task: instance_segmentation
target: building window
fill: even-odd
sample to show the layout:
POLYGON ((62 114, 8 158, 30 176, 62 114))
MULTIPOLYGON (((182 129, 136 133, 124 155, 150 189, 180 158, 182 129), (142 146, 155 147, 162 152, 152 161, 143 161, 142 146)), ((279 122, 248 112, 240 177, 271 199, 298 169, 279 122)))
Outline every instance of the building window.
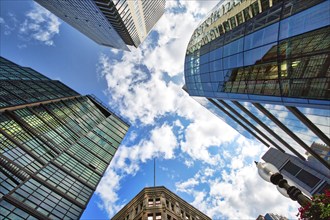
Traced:
POLYGON ((160 198, 156 198, 155 202, 156 206, 160 206, 161 204, 160 198))
POLYGON ((169 208, 169 201, 166 200, 166 207, 169 208))
POLYGON ((289 173, 294 176, 301 170, 301 168, 297 166, 296 165, 289 161, 283 168, 283 169, 289 173))
POLYGON ((152 214, 148 214, 147 220, 153 220, 153 214, 151 213, 152 214))
POLYGON ((171 220, 172 219, 170 215, 167 215, 167 220, 171 220))
POLYGON ((148 204, 149 208, 151 206, 153 206, 153 199, 148 199, 148 204))
POLYGON ((174 204, 171 204, 171 210, 174 211, 174 204))
POLYGON ((316 184, 321 180, 315 176, 304 170, 301 170, 297 175, 296 177, 301 181, 305 183, 307 185, 312 188, 314 188, 316 184))
POLYGON ((156 220, 161 220, 162 218, 161 217, 161 213, 156 213, 156 220))
POLYGON ((190 215, 186 214, 185 219, 188 220, 190 219, 190 215))
POLYGON ((315 187, 316 184, 319 183, 320 179, 317 177, 306 171, 289 161, 283 168, 283 170, 287 171, 289 173, 294 176, 302 182, 306 184, 308 186, 312 188, 315 187))
POLYGON ((139 213, 138 212, 138 207, 136 207, 135 210, 135 214, 139 213))

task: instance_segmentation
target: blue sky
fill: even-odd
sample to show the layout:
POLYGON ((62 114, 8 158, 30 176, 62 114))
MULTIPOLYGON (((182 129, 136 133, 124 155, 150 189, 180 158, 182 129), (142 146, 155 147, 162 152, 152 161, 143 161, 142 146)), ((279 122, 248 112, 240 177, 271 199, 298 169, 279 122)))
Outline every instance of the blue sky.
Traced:
POLYGON ((131 52, 124 52, 100 46, 32 1, 28 0, 1 0, 0 28, 0 55, 21 65, 30 67, 53 79, 58 79, 81 94, 93 94, 130 122, 132 126, 115 156, 81 219, 107 219, 112 216, 141 190, 147 186, 153 186, 153 159, 156 158, 157 185, 163 185, 214 219, 254 219, 260 214, 271 212, 294 218, 297 211, 297 205, 277 192, 274 186, 263 181, 258 175, 253 160, 259 160, 267 149, 259 143, 245 138, 204 108, 181 89, 184 83, 183 74, 183 67, 185 50, 191 35, 197 25, 218 1, 167 1, 166 12, 149 36, 137 49, 133 48, 131 52))

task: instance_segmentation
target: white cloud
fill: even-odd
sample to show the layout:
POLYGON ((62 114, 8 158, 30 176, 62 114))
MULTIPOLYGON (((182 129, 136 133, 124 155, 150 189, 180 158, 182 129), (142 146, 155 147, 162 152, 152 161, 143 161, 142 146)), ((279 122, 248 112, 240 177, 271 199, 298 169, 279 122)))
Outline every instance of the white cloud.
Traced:
POLYGON ((177 191, 185 192, 187 193, 191 192, 191 188, 199 184, 199 183, 196 179, 192 178, 191 178, 187 180, 186 181, 177 183, 175 184, 176 186, 177 191))
POLYGON ((103 202, 99 207, 106 210, 111 217, 118 212, 123 205, 118 201, 119 199, 118 192, 120 188, 120 182, 126 175, 135 175, 138 170, 140 169, 139 164, 155 157, 161 157, 165 159, 171 159, 175 157, 174 152, 177 146, 177 142, 171 126, 164 124, 163 125, 152 130, 150 134, 150 138, 141 140, 138 144, 130 147, 124 146, 120 146, 116 154, 111 163, 110 167, 105 174, 97 188, 96 192, 101 198, 103 202))
POLYGON ((0 25, 3 25, 4 28, 3 29, 1 27, 1 31, 2 30, 4 31, 4 35, 9 35, 16 29, 18 22, 17 18, 16 18, 15 14, 14 14, 10 12, 7 15, 6 21, 4 18, 0 18, 0 25))
POLYGON ((101 198, 103 202, 102 204, 99 204, 99 208, 106 209, 110 216, 112 216, 118 212, 122 207, 124 205, 118 205, 117 202, 119 199, 117 192, 120 188, 120 181, 122 177, 117 174, 116 173, 113 169, 108 169, 101 181, 97 187, 96 192, 101 198))
POLYGON ((54 45, 53 39, 58 33, 59 35, 59 30, 60 22, 58 18, 50 12, 36 3, 33 3, 33 7, 30 11, 26 13, 26 18, 22 23, 19 28, 19 32, 25 40, 33 39, 44 44, 49 46, 54 45))
MULTIPOLYGON (((237 132, 190 97, 181 88, 183 84, 183 66, 186 47, 192 33, 204 14, 208 12, 218 1, 167 1, 167 13, 162 17, 154 29, 158 38, 157 42, 153 42, 150 37, 136 49, 116 55, 117 59, 105 54, 100 54, 98 66, 98 73, 106 79, 108 87, 108 93, 111 105, 116 107, 121 114, 130 120, 134 125, 139 123, 140 132, 145 132, 152 127, 148 136, 132 146, 120 146, 111 164, 117 174, 122 178, 127 175, 135 175, 139 170, 141 164, 155 157, 161 157, 165 159, 177 159, 177 150, 181 162, 188 167, 193 167, 198 162, 202 162, 204 168, 194 176, 177 182, 176 187, 177 191, 187 193, 194 197, 193 205, 210 215, 213 219, 226 218, 255 218, 260 214, 267 212, 276 212, 284 215, 288 214, 288 201, 276 192, 275 186, 265 184, 256 173, 256 168, 251 165, 252 160, 259 157, 265 147, 238 136, 237 132), (172 77, 180 79, 173 82, 172 77), (151 126, 156 122, 161 125, 151 126)), ((111 208, 118 206, 118 198, 113 196, 108 198, 103 197, 110 217, 113 212, 111 208)), ((99 195, 103 195, 107 191, 98 190, 99 195)), ((137 141, 133 134, 131 141, 137 141)))
MULTIPOLYGON (((297 211, 289 211, 298 207, 297 203, 288 199, 289 198, 284 197, 277 191, 275 186, 262 180, 258 175, 256 167, 253 165, 243 167, 236 170, 232 170, 228 173, 224 172, 221 179, 217 179, 211 182, 210 187, 210 196, 207 202, 209 203, 208 208, 206 211, 209 215, 214 217, 219 216, 224 216, 229 219, 233 218, 240 219, 255 218, 260 214, 264 214, 268 212, 273 213, 277 213, 290 218, 293 218, 297 211)), ((205 207, 205 204, 201 205, 205 207)))
MULTIPOLYGON (((177 191, 188 193, 194 198, 191 204, 205 213, 213 219, 251 219, 255 218, 260 214, 264 214, 268 212, 273 213, 277 213, 290 218, 294 218, 297 213, 298 204, 283 196, 278 192, 273 184, 265 182, 257 173, 257 169, 253 162, 254 159, 258 160, 259 156, 265 150, 263 146, 254 142, 241 137, 234 142, 231 146, 238 146, 235 150, 231 152, 231 158, 225 159, 229 164, 228 169, 223 169, 216 166, 203 168, 196 173, 193 178, 183 181, 177 182, 176 187, 177 191)), ((221 149, 221 152, 226 149, 221 149)))
POLYGON ((174 152, 178 145, 177 140, 172 130, 172 127, 164 123, 162 126, 154 128, 150 133, 150 138, 146 139, 142 139, 138 144, 129 147, 125 146, 120 146, 111 164, 112 167, 115 167, 115 169, 126 174, 134 175, 139 169, 139 163, 144 162, 155 157, 161 157, 165 159, 171 159, 175 157, 174 152), (129 161, 129 163, 126 162, 129 161))

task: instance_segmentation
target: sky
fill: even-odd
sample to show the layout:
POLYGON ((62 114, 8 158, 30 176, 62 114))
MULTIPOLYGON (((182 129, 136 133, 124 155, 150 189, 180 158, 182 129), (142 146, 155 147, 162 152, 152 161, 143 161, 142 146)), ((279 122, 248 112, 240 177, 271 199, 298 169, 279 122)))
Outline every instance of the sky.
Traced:
POLYGON ((125 118, 131 125, 129 131, 115 155, 81 218, 84 219, 109 219, 145 187, 154 186, 153 166, 155 158, 156 164, 156 185, 164 186, 213 219, 255 219, 259 214, 276 213, 296 220, 298 205, 278 192, 275 186, 261 179, 253 161, 260 161, 261 157, 268 149, 257 141, 245 138, 213 114, 182 90, 184 83, 183 71, 185 51, 192 33, 207 13, 219 1, 167 1, 165 13, 139 48, 131 48, 131 52, 125 52, 98 45, 94 42, 31 0, 0 0, 0 55, 20 65, 30 67, 52 79, 59 80, 81 94, 94 94, 118 114, 125 118))

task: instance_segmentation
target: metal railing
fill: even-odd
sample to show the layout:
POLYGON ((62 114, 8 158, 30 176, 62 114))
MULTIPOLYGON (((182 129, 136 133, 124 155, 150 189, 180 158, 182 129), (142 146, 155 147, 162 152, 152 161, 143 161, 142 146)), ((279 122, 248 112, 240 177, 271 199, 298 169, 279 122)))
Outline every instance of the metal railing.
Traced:
POLYGON ((125 119, 121 116, 116 113, 115 111, 105 104, 98 98, 94 95, 93 94, 90 94, 86 96, 92 99, 105 109, 110 112, 110 114, 114 116, 120 120, 124 123, 129 127, 132 125, 125 119))

